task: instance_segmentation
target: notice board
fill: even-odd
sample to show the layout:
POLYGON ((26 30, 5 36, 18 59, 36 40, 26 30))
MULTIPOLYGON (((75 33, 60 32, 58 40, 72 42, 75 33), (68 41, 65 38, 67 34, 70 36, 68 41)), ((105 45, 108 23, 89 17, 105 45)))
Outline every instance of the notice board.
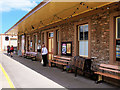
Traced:
POLYGON ((120 40, 116 40, 116 61, 120 61, 120 40))

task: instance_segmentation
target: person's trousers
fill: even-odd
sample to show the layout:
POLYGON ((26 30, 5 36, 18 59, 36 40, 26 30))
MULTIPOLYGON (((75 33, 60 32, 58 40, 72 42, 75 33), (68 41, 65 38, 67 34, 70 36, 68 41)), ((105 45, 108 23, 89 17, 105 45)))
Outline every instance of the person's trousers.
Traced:
POLYGON ((48 64, 47 53, 46 55, 42 55, 43 61, 43 65, 46 66, 48 64))

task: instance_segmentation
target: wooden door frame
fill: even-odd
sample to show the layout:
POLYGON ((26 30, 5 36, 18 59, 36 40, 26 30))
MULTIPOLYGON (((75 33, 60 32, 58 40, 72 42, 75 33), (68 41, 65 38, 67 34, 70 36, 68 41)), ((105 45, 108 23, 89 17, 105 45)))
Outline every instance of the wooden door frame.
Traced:
MULTIPOLYGON (((54 44, 54 31, 50 31, 48 32, 47 33, 47 39, 48 37, 47 41, 48 45, 47 43, 48 51, 48 55, 51 54, 53 54, 53 50, 50 54, 49 51, 49 39, 51 39, 51 42, 53 38, 53 41, 51 45, 51 47, 52 47, 52 44, 54 44), (53 37, 49 37, 49 33, 53 33, 53 37)), ((52 49, 52 48, 51 48, 51 49, 52 49)))
POLYGON ((109 64, 111 64, 120 65, 120 62, 118 61, 116 61, 116 54, 115 56, 116 52, 116 49, 115 51, 116 47, 115 45, 116 43, 116 27, 115 22, 116 24, 115 19, 116 17, 120 16, 120 14, 117 10, 117 12, 111 13, 110 16, 110 25, 109 23, 110 30, 110 34, 109 41, 110 39, 109 46, 110 44, 109 49, 109 64))

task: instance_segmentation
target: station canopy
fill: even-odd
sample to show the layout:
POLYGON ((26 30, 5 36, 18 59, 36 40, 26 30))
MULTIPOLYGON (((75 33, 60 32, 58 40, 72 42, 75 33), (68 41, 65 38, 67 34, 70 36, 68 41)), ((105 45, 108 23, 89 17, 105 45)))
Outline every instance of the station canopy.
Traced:
POLYGON ((39 30, 39 29, 55 23, 58 22, 59 22, 67 18, 75 17, 76 16, 82 14, 86 12, 88 12, 97 8, 99 8, 109 4, 113 3, 112 1, 114 1, 115 0, 111 0, 111 1, 112 2, 108 2, 109 0, 106 0, 106 2, 104 2, 105 0, 102 3, 101 1, 103 0, 97 0, 97 2, 94 0, 90 1, 92 0, 45 0, 43 1, 28 13, 13 26, 7 31, 4 33, 9 34, 18 34, 20 35, 24 33, 29 33, 35 30, 39 30), (86 2, 83 2, 84 1, 86 2))

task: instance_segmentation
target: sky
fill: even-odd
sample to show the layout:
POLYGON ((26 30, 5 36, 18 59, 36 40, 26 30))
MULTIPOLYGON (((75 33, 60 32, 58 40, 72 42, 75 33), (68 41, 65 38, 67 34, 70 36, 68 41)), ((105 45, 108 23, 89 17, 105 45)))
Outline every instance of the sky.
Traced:
POLYGON ((5 32, 9 29, 15 24, 24 16, 31 10, 36 6, 42 1, 44 0, 0 0, 0 34, 5 32))

